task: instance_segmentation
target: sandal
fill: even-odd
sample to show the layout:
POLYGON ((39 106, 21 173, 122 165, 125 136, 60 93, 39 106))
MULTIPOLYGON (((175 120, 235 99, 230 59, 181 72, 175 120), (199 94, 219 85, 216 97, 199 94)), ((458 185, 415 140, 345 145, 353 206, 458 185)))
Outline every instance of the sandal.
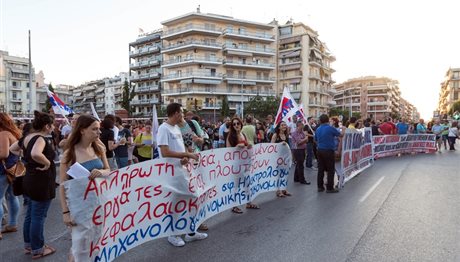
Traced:
POLYGON ((6 225, 1 231, 1 233, 10 233, 17 232, 18 229, 17 226, 12 226, 6 225))
POLYGON ((238 207, 233 207, 232 209, 232 213, 233 212, 237 214, 241 214, 244 212, 238 207))
POLYGON ((45 245, 44 248, 43 253, 34 255, 33 254, 32 259, 39 259, 44 257, 47 256, 54 254, 56 251, 57 250, 47 245, 45 245))
POLYGON ((291 196, 293 195, 289 192, 285 190, 283 190, 282 193, 286 196, 291 196))
POLYGON ((201 224, 198 228, 198 230, 204 231, 208 231, 208 229, 209 229, 207 225, 203 223, 204 224, 201 224))
POLYGON ((281 191, 277 191, 279 192, 276 192, 276 196, 279 197, 283 198, 283 197, 287 196, 281 191))
POLYGON ((251 204, 248 204, 246 205, 246 209, 260 209, 260 207, 258 205, 250 203, 251 204))

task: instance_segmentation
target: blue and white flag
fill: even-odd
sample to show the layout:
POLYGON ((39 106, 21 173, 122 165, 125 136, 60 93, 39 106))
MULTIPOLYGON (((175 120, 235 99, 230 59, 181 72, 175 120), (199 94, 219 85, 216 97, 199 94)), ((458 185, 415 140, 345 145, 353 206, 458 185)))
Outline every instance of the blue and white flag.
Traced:
POLYGON ((51 104, 53 110, 55 114, 60 114, 64 116, 66 116, 72 113, 74 113, 72 109, 63 102, 56 94, 52 92, 47 88, 47 94, 51 104))

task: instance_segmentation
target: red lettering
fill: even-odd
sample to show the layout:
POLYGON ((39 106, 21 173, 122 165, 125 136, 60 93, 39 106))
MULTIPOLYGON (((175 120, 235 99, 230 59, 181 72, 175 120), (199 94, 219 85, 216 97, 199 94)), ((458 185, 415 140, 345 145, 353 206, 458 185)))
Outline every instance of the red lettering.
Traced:
POLYGON ((104 222, 100 222, 99 220, 101 217, 100 213, 98 216, 97 214, 100 210, 102 206, 100 204, 95 210, 93 214, 93 218, 92 219, 94 224, 96 225, 100 225, 104 222))
POLYGON ((85 191, 84 198, 85 201, 87 198, 87 196, 89 192, 95 191, 96 196, 99 196, 99 193, 97 185, 94 179, 90 179, 86 189, 85 191))

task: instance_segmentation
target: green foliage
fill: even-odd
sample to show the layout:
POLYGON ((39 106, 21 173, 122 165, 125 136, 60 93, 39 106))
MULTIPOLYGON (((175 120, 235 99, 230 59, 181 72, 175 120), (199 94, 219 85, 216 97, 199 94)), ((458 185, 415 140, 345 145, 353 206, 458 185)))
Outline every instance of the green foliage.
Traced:
POLYGON ((135 94, 134 89, 135 91, 135 87, 133 86, 130 87, 130 85, 126 79, 123 86, 122 101, 122 108, 123 108, 128 111, 128 114, 131 115, 133 110, 132 111, 132 107, 130 105, 131 100, 134 98, 135 94))
POLYGON ((452 115, 456 112, 460 112, 460 100, 459 100, 455 102, 454 102, 451 107, 448 113, 449 115, 454 116, 452 115))
POLYGON ((280 98, 270 96, 265 99, 263 97, 259 96, 254 96, 256 97, 251 98, 249 102, 245 104, 244 111, 246 115, 251 114, 254 118, 259 119, 264 119, 267 115, 271 114, 274 115, 276 114, 280 104, 280 98))
MULTIPOLYGON (((45 107, 45 108, 41 110, 44 112, 49 113, 52 107, 52 106, 48 97, 47 95, 47 97, 45 107)), ((49 91, 53 92, 54 94, 54 89, 51 83, 50 83, 48 87, 49 91)))
POLYGON ((230 110, 227 96, 224 96, 222 100, 221 116, 224 117, 230 116, 230 110))

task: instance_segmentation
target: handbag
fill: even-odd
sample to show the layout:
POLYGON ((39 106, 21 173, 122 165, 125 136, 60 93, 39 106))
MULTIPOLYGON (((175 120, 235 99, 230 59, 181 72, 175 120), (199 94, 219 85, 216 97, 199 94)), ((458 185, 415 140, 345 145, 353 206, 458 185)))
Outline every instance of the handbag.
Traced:
POLYGON ((16 156, 15 155, 10 153, 10 154, 7 159, 8 160, 2 160, 3 165, 8 179, 8 181, 10 184, 14 181, 16 177, 21 177, 25 175, 26 168, 20 157, 16 156), (11 158, 14 158, 17 157, 17 159, 14 164, 8 168, 6 163, 7 163, 9 159, 11 163, 11 158))

